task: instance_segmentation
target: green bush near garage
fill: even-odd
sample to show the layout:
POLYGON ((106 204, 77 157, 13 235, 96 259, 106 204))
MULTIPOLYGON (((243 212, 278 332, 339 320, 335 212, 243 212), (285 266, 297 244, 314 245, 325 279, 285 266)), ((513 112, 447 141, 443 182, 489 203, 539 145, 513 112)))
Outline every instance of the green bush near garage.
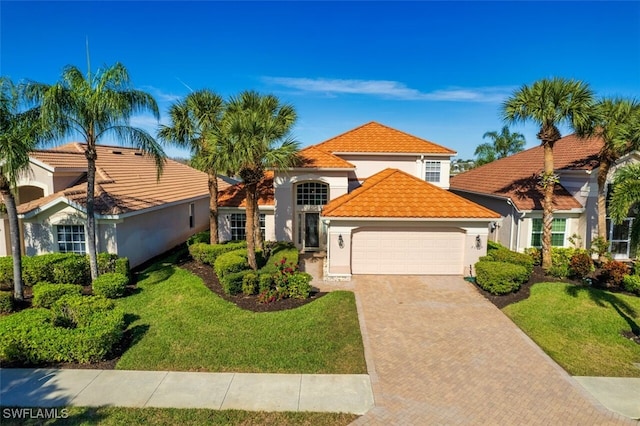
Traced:
POLYGON ((239 249, 246 248, 246 241, 242 241, 238 242, 232 242, 213 245, 203 242, 196 242, 188 246, 188 250, 193 259, 199 262, 213 266, 214 266, 216 259, 223 254, 231 251, 235 251, 239 249))
POLYGON ((5 313, 9 313, 13 311, 14 301, 13 297, 13 293, 9 291, 0 291, 0 314, 5 313))
POLYGON ((483 289, 493 294, 498 295, 510 293, 519 289, 522 284, 528 280, 530 274, 525 266, 505 262, 489 261, 479 261, 475 266, 476 276, 476 283, 483 289))

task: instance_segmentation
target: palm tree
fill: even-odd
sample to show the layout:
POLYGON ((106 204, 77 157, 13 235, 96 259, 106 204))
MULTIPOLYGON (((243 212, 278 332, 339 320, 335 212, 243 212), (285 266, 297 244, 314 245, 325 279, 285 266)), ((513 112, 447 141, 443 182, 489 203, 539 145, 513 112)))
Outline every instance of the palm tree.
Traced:
POLYGON ((532 121, 540 127, 537 136, 543 146, 544 156, 544 169, 540 183, 544 192, 543 208, 542 267, 548 270, 551 266, 551 229, 553 218, 553 197, 555 185, 558 179, 554 172, 553 149, 555 142, 562 137, 557 126, 568 125, 579 136, 588 133, 593 121, 593 95, 588 85, 580 81, 556 78, 538 80, 530 86, 525 85, 515 91, 511 97, 505 101, 502 107, 503 118, 509 124, 532 121))
POLYGON ((478 158, 476 162, 478 166, 489 163, 496 160, 521 151, 523 150, 526 143, 525 137, 520 133, 515 132, 511 133, 508 126, 504 126, 499 134, 497 131, 486 132, 483 136, 483 139, 488 137, 492 139, 492 143, 484 143, 478 146, 474 153, 478 158))
POLYGON ((623 99, 603 99, 596 105, 597 117, 594 134, 602 138, 604 144, 598 156, 599 160, 599 165, 597 178, 598 188, 597 204, 598 208, 598 236, 605 240, 607 236, 606 221, 606 191, 607 177, 612 165, 624 155, 640 147, 640 104, 634 101, 623 99))
MULTIPOLYGON (((613 189, 609 205, 609 214, 614 223, 621 224, 628 215, 631 208, 640 202, 640 162, 634 164, 630 164, 621 168, 616 171, 613 183, 613 189)), ((640 242, 640 220, 634 220, 632 224, 630 247, 630 254, 637 255, 638 249, 638 245, 640 242)))
POLYGON ((20 175, 29 170, 29 154, 36 146, 39 140, 44 134, 38 126, 39 122, 38 117, 39 112, 38 108, 22 109, 23 104, 19 89, 9 78, 0 77, 0 197, 5 205, 9 223, 10 241, 13 265, 14 299, 20 301, 24 300, 21 254, 21 242, 18 217, 14 192, 20 175))
POLYGON ((161 174, 166 156, 161 147, 151 135, 142 129, 131 126, 129 122, 132 115, 142 112, 151 112, 155 118, 160 119, 157 103, 150 94, 132 88, 128 72, 122 64, 116 62, 113 66, 98 69, 95 75, 88 71, 86 78, 79 69, 73 66, 66 66, 59 82, 53 85, 32 82, 26 87, 27 98, 39 101, 45 127, 55 129, 55 137, 59 139, 72 136, 80 136, 86 144, 84 153, 88 163, 87 176, 87 197, 86 204, 88 252, 92 279, 98 278, 98 271, 96 253, 94 194, 97 152, 96 147, 99 141, 109 136, 113 136, 126 145, 136 147, 155 160, 159 179, 161 174))
POLYGON ((168 142, 172 142, 184 147, 189 147, 193 154, 192 165, 208 174, 208 184, 210 196, 210 243, 215 245, 219 243, 218 228, 218 189, 217 172, 222 170, 229 174, 230 170, 229 148, 224 148, 223 144, 227 141, 220 133, 220 122, 224 108, 224 101, 220 96, 208 90, 200 90, 189 94, 181 101, 177 102, 170 107, 169 111, 171 126, 162 125, 158 133, 159 138, 168 142))
POLYGON ((266 168, 282 169, 290 167, 298 161, 297 153, 299 145, 289 134, 296 120, 296 113, 291 105, 281 104, 278 98, 272 95, 262 95, 253 91, 246 91, 229 100, 223 119, 223 132, 233 146, 233 165, 244 182, 246 193, 246 233, 249 265, 255 270, 257 266, 254 250, 262 250, 262 237, 260 229, 257 190, 258 185, 264 177, 264 172, 266 168))

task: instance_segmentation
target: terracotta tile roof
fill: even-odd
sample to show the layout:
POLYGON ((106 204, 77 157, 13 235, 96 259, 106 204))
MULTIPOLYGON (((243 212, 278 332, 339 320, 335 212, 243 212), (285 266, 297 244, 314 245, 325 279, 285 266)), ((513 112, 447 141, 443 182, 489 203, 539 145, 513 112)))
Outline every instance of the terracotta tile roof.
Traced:
POLYGON ((426 140, 375 122, 371 122, 344 133, 314 146, 326 152, 335 153, 401 153, 424 154, 443 154, 454 155, 456 152, 447 148, 426 140))
MULTIPOLYGON (((543 149, 541 145, 457 175, 450 179, 450 189, 506 197, 510 198, 519 210, 542 210, 543 195, 538 184, 538 176, 543 172, 543 149)), ((581 139, 572 134, 557 141, 554 146, 554 166, 557 171, 566 170, 592 170, 598 166, 597 156, 603 145, 603 141, 599 138, 593 138, 581 139)), ((556 185, 554 203, 554 210, 566 210, 583 207, 562 185, 556 185)))
MULTIPOLYGON (((137 149, 121 147, 97 146, 97 171, 95 192, 96 214, 122 214, 208 195, 207 175, 188 166, 172 160, 167 160, 160 180, 156 180, 156 171, 154 159, 144 155, 137 149)), ((51 150, 33 152, 32 157, 53 167, 68 167, 78 165, 83 161, 85 170, 84 144, 73 143, 51 150)), ((19 213, 25 214, 59 197, 65 197, 70 201, 82 205, 86 204, 86 176, 81 183, 48 196, 19 206, 19 213)), ((221 190, 231 185, 219 177, 218 183, 221 190)))
POLYGON ((363 218, 367 217, 394 218, 485 218, 489 219, 500 218, 499 214, 402 171, 395 169, 386 169, 367 179, 358 189, 331 201, 323 208, 322 215, 326 217, 354 217, 363 218))
POLYGON ((300 167, 307 168, 338 168, 353 169, 356 167, 347 161, 339 157, 316 146, 311 146, 299 151, 298 155, 301 160, 301 164, 300 167))
MULTIPOLYGON (((218 201, 218 205, 221 207, 246 207, 246 195, 243 182, 227 187, 227 188, 219 192, 218 201)), ((273 184, 274 174, 272 171, 265 172, 265 177, 258 186, 258 205, 274 205, 274 188, 273 184)))

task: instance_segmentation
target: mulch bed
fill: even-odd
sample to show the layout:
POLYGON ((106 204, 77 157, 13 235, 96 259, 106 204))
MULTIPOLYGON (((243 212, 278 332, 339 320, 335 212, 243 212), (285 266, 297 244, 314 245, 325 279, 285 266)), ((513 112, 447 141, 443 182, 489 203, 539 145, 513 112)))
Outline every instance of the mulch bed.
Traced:
POLYGON ((260 303, 257 295, 249 295, 240 294, 232 296, 228 295, 224 292, 212 267, 208 265, 205 265, 191 259, 185 259, 178 263, 179 267, 188 271, 201 278, 207 288, 222 298, 235 304, 239 307, 243 309, 255 312, 271 312, 297 308, 318 299, 326 294, 326 292, 312 292, 309 298, 305 299, 299 299, 289 298, 269 303, 260 303))

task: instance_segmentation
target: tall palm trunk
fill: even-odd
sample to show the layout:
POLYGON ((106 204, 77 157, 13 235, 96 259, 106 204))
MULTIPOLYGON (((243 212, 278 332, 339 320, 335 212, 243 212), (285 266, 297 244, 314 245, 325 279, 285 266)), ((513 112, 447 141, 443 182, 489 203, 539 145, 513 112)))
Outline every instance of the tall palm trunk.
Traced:
POLYGON ((210 244, 219 244, 218 225, 218 187, 217 174, 215 171, 211 171, 208 175, 208 185, 210 197, 209 209, 210 229, 210 244))
POLYGON ((22 278, 21 243, 18 217, 15 199, 7 182, 0 176, 0 193, 6 207, 9 220, 9 225, 11 249, 13 264, 14 299, 20 301, 24 301, 24 287, 22 278))
MULTIPOLYGON (((542 265, 543 269, 547 270, 552 266, 551 257, 551 240, 553 216, 553 197, 555 184, 548 180, 544 184, 544 191, 543 214, 542 220, 543 224, 542 245, 542 265)), ((544 144, 544 175, 549 176, 553 175, 554 168, 553 153, 552 145, 548 144, 544 144)))
POLYGON ((87 182, 87 203, 86 207, 87 219, 87 249, 89 257, 91 277, 93 282, 99 275, 98 269, 96 247, 96 235, 95 212, 95 179, 97 153, 94 146, 87 146, 85 153, 85 155, 88 161, 87 182))
POLYGON ((543 222, 542 245, 542 266, 545 271, 552 267, 551 249, 553 214, 553 201, 555 185, 553 147, 555 143, 561 136, 559 130, 554 126, 546 126, 542 127, 537 136, 541 141, 543 146, 544 158, 543 188, 544 192, 542 222, 543 222))
POLYGON ((254 199, 255 204, 254 207, 254 239, 256 250, 260 251, 264 251, 263 237, 261 228, 260 223, 260 214, 257 196, 254 199))
POLYGON ((246 196, 246 224, 245 228, 247 245, 247 256, 249 265, 253 270, 257 270, 257 264, 255 252, 256 248, 255 239, 255 229, 254 225, 255 219, 255 206, 257 202, 256 192, 257 183, 251 182, 245 182, 246 196))

